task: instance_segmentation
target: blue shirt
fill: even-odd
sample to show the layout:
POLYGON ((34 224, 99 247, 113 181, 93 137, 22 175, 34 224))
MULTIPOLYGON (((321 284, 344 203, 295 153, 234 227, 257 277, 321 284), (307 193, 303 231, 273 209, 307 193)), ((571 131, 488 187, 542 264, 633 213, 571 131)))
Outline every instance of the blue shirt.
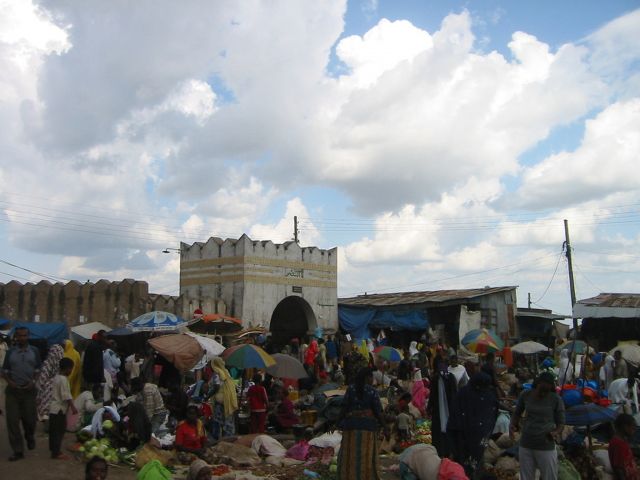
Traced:
POLYGON ((18 346, 10 348, 6 354, 3 366, 3 374, 17 384, 18 387, 23 387, 34 381, 37 371, 41 365, 41 360, 39 352, 37 348, 31 345, 27 345, 24 349, 18 346))

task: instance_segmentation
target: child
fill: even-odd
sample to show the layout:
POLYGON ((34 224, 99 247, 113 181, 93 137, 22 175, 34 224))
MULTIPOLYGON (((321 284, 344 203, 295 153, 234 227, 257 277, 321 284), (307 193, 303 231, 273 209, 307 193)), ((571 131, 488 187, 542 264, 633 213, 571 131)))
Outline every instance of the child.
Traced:
POLYGON ((262 384, 262 377, 257 373, 253 378, 254 385, 249 388, 247 396, 248 398, 251 411, 251 433, 265 433, 268 405, 268 399, 266 390, 262 384))
POLYGON ((634 417, 628 414, 623 414, 618 415, 615 421, 615 427, 616 433, 611 440, 609 446, 609 456, 611 467, 614 472, 614 478, 617 480, 640 480, 640 474, 635 463, 634 457, 629 444, 629 441, 635 433, 636 425, 634 417))
POLYGON ((409 412, 409 407, 407 403, 402 403, 400 407, 400 412, 397 417, 397 425, 399 441, 402 442, 407 441, 411 439, 411 433, 412 417, 409 412))
POLYGON ((54 377, 52 384, 52 398, 49 407, 49 446, 52 459, 66 459, 70 458, 61 453, 61 448, 62 442, 66 428, 66 418, 67 410, 70 410, 73 414, 77 414, 77 410, 74 406, 69 384, 68 377, 71 373, 74 367, 74 362, 70 358, 64 357, 59 361, 59 374, 54 377))

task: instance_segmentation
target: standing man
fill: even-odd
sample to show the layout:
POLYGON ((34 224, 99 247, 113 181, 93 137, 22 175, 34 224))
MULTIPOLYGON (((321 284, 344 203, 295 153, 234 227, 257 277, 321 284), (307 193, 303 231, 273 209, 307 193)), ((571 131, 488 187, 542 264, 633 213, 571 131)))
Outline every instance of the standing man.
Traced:
POLYGON ((614 380, 622 378, 627 379, 629 376, 627 361, 622 358, 622 353, 619 349, 614 352, 614 374, 613 376, 614 380))
POLYGON ((84 355, 82 372, 84 381, 91 386, 98 385, 105 383, 104 368, 103 352, 106 347, 106 332, 103 330, 99 330, 89 343, 85 351, 84 355))
POLYGON ((14 333, 14 338, 16 345, 8 350, 3 364, 2 373, 7 382, 6 395, 6 418, 9 441, 13 452, 8 461, 16 461, 24 458, 24 445, 20 425, 21 421, 28 449, 32 451, 35 447, 35 440, 34 436, 37 419, 35 379, 41 364, 41 359, 38 349, 28 343, 29 335, 28 329, 24 327, 17 327, 14 333))

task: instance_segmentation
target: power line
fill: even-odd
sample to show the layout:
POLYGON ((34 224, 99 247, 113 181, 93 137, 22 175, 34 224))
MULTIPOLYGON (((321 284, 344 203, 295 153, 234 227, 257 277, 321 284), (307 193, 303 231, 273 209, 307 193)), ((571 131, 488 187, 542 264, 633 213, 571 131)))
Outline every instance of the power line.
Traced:
POLYGON ((27 278, 15 275, 5 272, 0 271, 0 275, 1 274, 11 277, 28 282, 29 282, 32 280, 27 278))
MULTIPOLYGON (((406 288, 423 285, 431 283, 439 283, 445 281, 471 276, 494 271, 541 260, 556 255, 554 254, 548 255, 510 264, 479 271, 472 272, 438 279, 409 284, 402 286, 392 286, 375 289, 378 291, 395 290, 402 290, 406 288)), ((346 295, 349 296, 353 296, 366 293, 366 291, 362 291, 346 295)))
POLYGON ((561 250, 552 275, 550 280, 541 296, 535 301, 531 302, 536 304, 542 300, 545 296, 549 289, 556 275, 560 261, 563 255, 564 247, 562 252, 561 250))
POLYGON ((60 277, 57 277, 32 270, 1 259, 0 258, 0 263, 2 263, 19 269, 47 279, 52 280, 56 282, 63 281, 69 281, 71 280, 60 277))

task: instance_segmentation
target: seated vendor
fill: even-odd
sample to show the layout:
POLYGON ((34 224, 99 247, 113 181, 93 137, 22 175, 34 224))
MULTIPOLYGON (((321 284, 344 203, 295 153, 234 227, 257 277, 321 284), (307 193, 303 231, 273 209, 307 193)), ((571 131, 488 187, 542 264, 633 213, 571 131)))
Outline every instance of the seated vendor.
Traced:
POLYGON ((191 405, 187 408, 186 419, 178 424, 176 431, 175 446, 176 450, 191 453, 198 455, 203 455, 207 442, 207 438, 202 421, 198 417, 198 409, 196 405, 191 405))
POLYGON ((280 402, 276 409, 276 421, 279 428, 284 430, 292 428, 295 425, 300 423, 300 418, 295 414, 293 402, 288 398, 289 394, 288 390, 283 388, 280 392, 280 402))

